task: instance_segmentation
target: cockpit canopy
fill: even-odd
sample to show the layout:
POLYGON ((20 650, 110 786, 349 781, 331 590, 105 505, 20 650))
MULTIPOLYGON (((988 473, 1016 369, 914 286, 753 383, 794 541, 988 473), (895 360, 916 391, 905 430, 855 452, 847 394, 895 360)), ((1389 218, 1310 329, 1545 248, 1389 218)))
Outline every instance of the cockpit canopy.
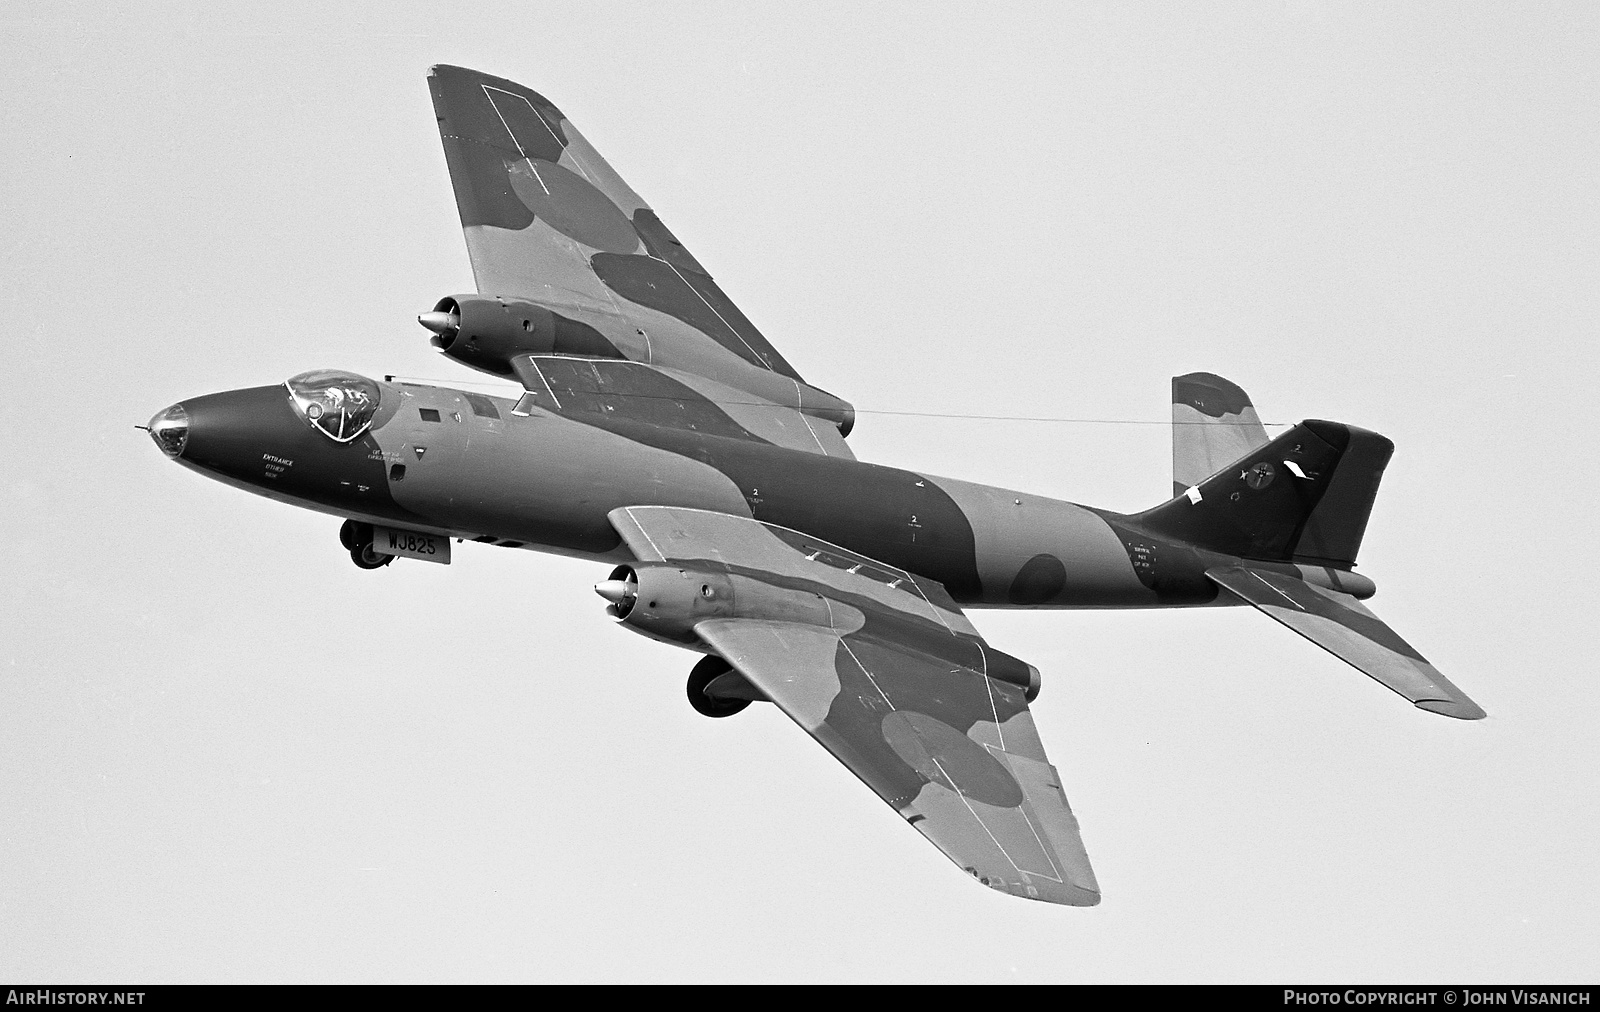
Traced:
POLYGON ((337 442, 348 443, 360 437, 371 425, 379 407, 380 387, 376 382, 356 374, 334 370, 316 370, 297 375, 286 381, 286 387, 296 408, 309 423, 337 442))

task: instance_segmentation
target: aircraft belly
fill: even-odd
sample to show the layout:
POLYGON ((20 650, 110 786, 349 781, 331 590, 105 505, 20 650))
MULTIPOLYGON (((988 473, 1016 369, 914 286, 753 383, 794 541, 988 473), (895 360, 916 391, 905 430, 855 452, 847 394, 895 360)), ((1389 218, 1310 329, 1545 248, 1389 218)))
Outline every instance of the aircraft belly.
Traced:
POLYGON ((613 556, 620 542, 606 515, 618 506, 683 506, 749 517, 803 531, 942 582, 959 602, 988 607, 1103 608, 1194 605, 1216 601, 1215 587, 1196 569, 1198 591, 1189 586, 1186 553, 1143 541, 1095 511, 1059 500, 732 438, 606 417, 583 423, 536 408, 523 417, 502 400, 498 418, 480 417, 458 390, 406 388, 402 408, 371 435, 395 506, 430 527, 590 557, 613 556))
POLYGON ((1084 607, 1149 607, 1157 603, 1156 595, 1142 582, 1133 567, 1125 544, 1105 521, 1094 512, 1071 503, 963 481, 930 477, 960 508, 971 524, 982 591, 974 606, 1063 608, 1084 607))
POLYGON ((443 527, 525 542, 565 553, 602 556, 615 551, 620 543, 606 513, 620 506, 648 504, 691 506, 746 516, 750 512, 736 485, 714 468, 693 459, 648 446, 604 430, 537 411, 528 417, 510 416, 500 423, 474 419, 470 423, 420 434, 432 441, 419 458, 416 428, 377 434, 387 456, 406 463, 405 477, 388 483, 395 502, 443 527))

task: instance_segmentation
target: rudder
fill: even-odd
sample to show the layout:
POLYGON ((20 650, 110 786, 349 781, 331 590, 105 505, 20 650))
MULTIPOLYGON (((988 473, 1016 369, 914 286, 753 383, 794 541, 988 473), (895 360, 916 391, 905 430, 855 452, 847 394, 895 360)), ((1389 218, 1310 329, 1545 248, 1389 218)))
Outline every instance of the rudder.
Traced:
POLYGON ((1151 532, 1213 551, 1251 559, 1298 562, 1347 570, 1354 565, 1383 472, 1393 452, 1393 442, 1376 433, 1338 422, 1306 420, 1227 466, 1169 502, 1128 519, 1151 532))

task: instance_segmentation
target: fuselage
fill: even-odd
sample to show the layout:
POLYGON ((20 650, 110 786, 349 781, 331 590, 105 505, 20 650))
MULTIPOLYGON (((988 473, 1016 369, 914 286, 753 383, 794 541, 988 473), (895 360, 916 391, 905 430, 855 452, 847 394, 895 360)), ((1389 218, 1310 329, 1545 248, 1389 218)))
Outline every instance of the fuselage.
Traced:
POLYGON ((339 516, 476 541, 610 561, 632 558, 606 517, 617 506, 682 505, 748 517, 800 531, 941 582, 958 602, 983 608, 1134 608, 1232 604, 1203 573, 1214 556, 1140 531, 1136 518, 1031 494, 729 436, 602 415, 565 416, 533 407, 515 414, 513 401, 443 387, 382 383, 369 424, 359 436, 341 443, 315 425, 282 384, 201 396, 173 406, 185 419, 178 461, 211 477, 275 499, 339 516))

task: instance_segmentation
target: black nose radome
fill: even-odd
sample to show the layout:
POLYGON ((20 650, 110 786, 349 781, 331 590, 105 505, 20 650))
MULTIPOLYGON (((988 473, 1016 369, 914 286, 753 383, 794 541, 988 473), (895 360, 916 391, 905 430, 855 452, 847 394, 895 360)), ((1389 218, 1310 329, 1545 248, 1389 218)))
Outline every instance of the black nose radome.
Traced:
POLYGON ((179 403, 167 408, 153 417, 149 425, 149 431, 153 440, 162 451, 169 456, 175 458, 182 456, 188 440, 189 426, 189 416, 183 404, 179 403))

